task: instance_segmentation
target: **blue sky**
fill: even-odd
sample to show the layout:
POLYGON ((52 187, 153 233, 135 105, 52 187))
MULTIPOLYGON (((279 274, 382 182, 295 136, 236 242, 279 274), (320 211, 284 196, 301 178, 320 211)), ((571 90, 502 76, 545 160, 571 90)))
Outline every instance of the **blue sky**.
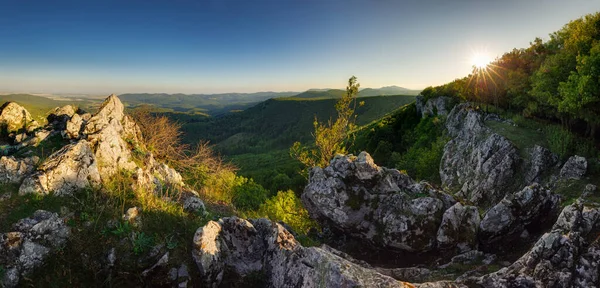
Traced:
POLYGON ((484 51, 494 58, 513 48, 525 47, 536 37, 548 38, 548 34, 559 29, 569 21, 589 13, 600 11, 600 0, 503 0, 411 1, 389 0, 280 0, 144 1, 122 0, 118 1, 0 0, 0 92, 65 93, 98 94, 134 92, 201 93, 273 91, 300 91, 312 88, 342 88, 349 76, 356 75, 363 87, 377 87, 395 85, 416 89, 442 84, 469 73, 473 52, 484 51))

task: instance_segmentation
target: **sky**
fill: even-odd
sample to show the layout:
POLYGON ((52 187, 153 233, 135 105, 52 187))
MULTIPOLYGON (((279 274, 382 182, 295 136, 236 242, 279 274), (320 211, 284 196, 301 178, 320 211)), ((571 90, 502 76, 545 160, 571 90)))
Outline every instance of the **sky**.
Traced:
POLYGON ((600 0, 437 0, 402 1, 398 0, 172 0, 168 1, 138 0, 69 1, 53 0, 0 0, 0 92, 109 94, 138 92, 205 93, 275 91, 302 91, 312 88, 343 88, 349 77, 355 74, 362 87, 378 87, 394 85, 415 89, 446 83, 469 73, 474 53, 484 53, 494 58, 514 48, 525 48, 536 36, 544 39, 570 21, 589 13, 600 11, 600 0))

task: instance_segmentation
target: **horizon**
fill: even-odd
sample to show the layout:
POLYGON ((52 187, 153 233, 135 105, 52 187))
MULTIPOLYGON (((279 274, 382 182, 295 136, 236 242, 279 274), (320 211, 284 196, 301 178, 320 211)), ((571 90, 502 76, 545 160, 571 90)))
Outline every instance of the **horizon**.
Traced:
POLYGON ((471 58, 482 55, 493 59, 515 48, 524 48, 537 37, 547 40, 549 35, 574 19, 600 10, 600 2, 581 0, 565 2, 559 0, 486 2, 468 0, 450 3, 443 1, 337 1, 258 1, 251 3, 233 0, 203 2, 181 1, 176 4, 157 1, 103 2, 57 1, 8 2, 1 13, 0 24, 7 28, 0 32, 0 92, 9 93, 102 95, 135 93, 196 94, 250 93, 263 92, 301 92, 313 89, 343 89, 348 78, 354 74, 363 88, 395 86, 415 90, 442 84, 467 75, 473 65, 471 58))

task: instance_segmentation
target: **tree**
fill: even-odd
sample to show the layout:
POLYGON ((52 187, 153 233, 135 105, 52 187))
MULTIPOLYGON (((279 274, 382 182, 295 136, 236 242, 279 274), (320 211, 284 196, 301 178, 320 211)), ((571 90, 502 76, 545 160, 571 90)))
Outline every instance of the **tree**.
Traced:
POLYGON ((353 128, 354 124, 355 116, 353 117, 356 104, 356 98, 360 86, 357 82, 357 78, 353 75, 348 81, 345 94, 337 101, 335 107, 338 115, 334 123, 330 117, 327 123, 321 123, 315 116, 313 137, 315 138, 314 146, 307 147, 299 142, 295 142, 291 148, 290 153, 292 157, 297 159, 308 168, 316 166, 323 167, 327 166, 331 158, 337 154, 345 154, 348 135, 348 132, 353 128))

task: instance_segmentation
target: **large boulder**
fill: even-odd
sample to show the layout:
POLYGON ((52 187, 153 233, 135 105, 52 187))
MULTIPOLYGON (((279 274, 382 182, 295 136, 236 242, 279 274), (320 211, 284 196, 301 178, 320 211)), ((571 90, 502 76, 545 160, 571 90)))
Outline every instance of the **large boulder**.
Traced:
POLYGON ((30 132, 39 127, 39 124, 33 119, 31 115, 26 109, 19 105, 13 102, 8 102, 0 107, 0 125, 5 131, 10 133, 20 131, 25 131, 30 132))
POLYGON ((35 170, 35 166, 39 162, 39 158, 35 156, 31 157, 18 159, 12 156, 2 156, 0 159, 0 184, 20 184, 27 175, 31 174, 35 170))
POLYGON ((103 176, 107 178, 113 175, 118 171, 122 169, 133 171, 137 167, 131 158, 131 148, 127 144, 135 145, 140 142, 141 134, 139 128, 131 118, 125 114, 123 104, 114 93, 106 99, 97 113, 87 121, 83 130, 84 137, 88 140, 97 159, 100 172, 103 176))
POLYGON ((484 125, 482 113, 475 109, 469 104, 465 103, 456 106, 447 117, 446 126, 449 136, 453 138, 445 145, 440 167, 440 173, 442 184, 452 190, 459 190, 456 194, 478 205, 490 206, 502 199, 506 194, 519 189, 515 180, 520 158, 517 148, 506 138, 493 132, 484 125))
POLYGON ((34 174, 25 179, 19 190, 19 194, 35 193, 44 194, 53 193, 58 196, 71 195, 81 189, 88 187, 99 187, 101 180, 96 160, 88 142, 84 140, 79 141, 79 142, 67 145, 58 151, 54 153, 38 168, 34 174))
POLYGON ((435 247, 438 229, 445 211, 456 202, 453 197, 435 189, 425 183, 416 183, 406 175, 394 169, 389 169, 375 165, 368 153, 362 152, 358 157, 337 155, 331 162, 329 166, 324 169, 316 167, 311 170, 308 183, 302 195, 303 202, 312 218, 316 219, 323 224, 343 233, 369 242, 383 248, 415 252, 429 251, 435 247))
POLYGON ((292 235, 281 225, 265 219, 249 220, 232 217, 210 222, 197 230, 194 238, 192 255, 198 266, 201 275, 208 287, 217 287, 224 281, 232 282, 236 278, 240 278, 257 272, 263 275, 262 279, 266 287, 414 287, 407 283, 399 281, 345 259, 325 249, 314 247, 306 248, 301 246, 292 235))
POLYGON ((69 227, 65 223, 63 219, 59 218, 57 214, 42 210, 38 210, 29 218, 22 219, 13 226, 13 231, 6 233, 0 234, 0 266, 4 268, 4 275, 0 275, 0 286, 7 287, 15 287, 19 285, 19 280, 41 266, 51 253, 64 246, 71 232, 69 227))
POLYGON ((550 190, 543 187, 537 184, 533 184, 514 194, 508 195, 501 201, 486 212, 480 224, 480 241, 487 246, 497 246, 500 241, 509 239, 520 234, 524 231, 531 225, 538 225, 545 221, 551 221, 554 217, 559 201, 559 196, 551 193, 550 190))
POLYGON ((60 131, 65 129, 68 121, 76 114, 76 109, 70 105, 55 108, 47 117, 47 120, 49 124, 53 126, 56 130, 60 131))
POLYGON ((579 156, 571 156, 563 166, 560 171, 560 177, 564 179, 581 179, 585 174, 587 170, 587 162, 586 158, 579 156))

